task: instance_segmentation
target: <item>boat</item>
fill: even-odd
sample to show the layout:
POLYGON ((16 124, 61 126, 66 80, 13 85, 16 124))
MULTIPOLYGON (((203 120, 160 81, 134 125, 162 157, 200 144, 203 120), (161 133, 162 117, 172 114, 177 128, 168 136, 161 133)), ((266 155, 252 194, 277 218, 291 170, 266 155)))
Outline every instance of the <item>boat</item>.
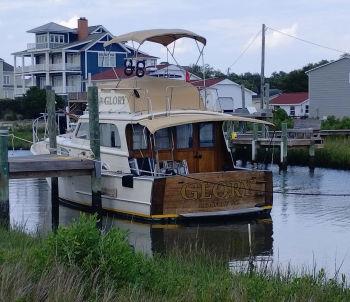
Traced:
MULTIPOLYGON (((102 185, 102 209, 127 218, 152 221, 170 221, 203 220, 269 215, 272 207, 272 171, 238 169, 234 164, 229 143, 231 138, 234 124, 245 122, 272 125, 268 122, 209 110, 206 106, 205 94, 189 82, 165 77, 160 78, 147 75, 144 62, 137 61, 138 47, 133 60, 126 59, 124 71, 129 77, 98 86, 102 185)), ((187 30, 169 30, 163 29, 139 31, 115 37, 105 43, 106 50, 112 43, 136 42, 142 45, 147 41, 164 45, 169 52, 168 45, 181 38, 189 38, 195 40, 201 57, 206 43, 205 38, 187 30), (204 44, 201 49, 199 43, 204 44)), ((73 157, 95 158, 90 148, 89 133, 89 114, 80 115, 74 132, 57 136, 57 154, 73 157)), ((62 202, 80 207, 91 208, 91 182, 89 176, 59 177, 59 195, 62 202)), ((49 154, 48 139, 32 144, 31 150, 33 154, 49 154)))

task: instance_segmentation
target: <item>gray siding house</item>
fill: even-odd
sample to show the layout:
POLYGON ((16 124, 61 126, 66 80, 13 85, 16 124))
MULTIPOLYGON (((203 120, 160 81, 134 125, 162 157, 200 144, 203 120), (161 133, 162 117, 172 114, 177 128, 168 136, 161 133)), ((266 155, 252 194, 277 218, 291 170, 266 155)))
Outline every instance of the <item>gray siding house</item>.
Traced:
POLYGON ((309 80, 309 116, 313 118, 318 118, 322 119, 332 115, 338 118, 346 116, 350 116, 350 56, 346 55, 337 60, 310 70, 307 72, 309 80))
POLYGON ((13 86, 14 78, 14 70, 13 66, 7 63, 2 59, 0 57, 0 99, 13 99, 14 97, 14 84, 13 86))

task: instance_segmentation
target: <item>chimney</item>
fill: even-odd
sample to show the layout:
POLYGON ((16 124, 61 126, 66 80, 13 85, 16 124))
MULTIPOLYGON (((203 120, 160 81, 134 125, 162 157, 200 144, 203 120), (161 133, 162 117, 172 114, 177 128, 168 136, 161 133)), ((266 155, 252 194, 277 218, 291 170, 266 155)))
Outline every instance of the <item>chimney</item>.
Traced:
POLYGON ((84 17, 80 17, 78 20, 78 26, 77 30, 78 38, 79 41, 83 40, 88 37, 88 20, 84 17))

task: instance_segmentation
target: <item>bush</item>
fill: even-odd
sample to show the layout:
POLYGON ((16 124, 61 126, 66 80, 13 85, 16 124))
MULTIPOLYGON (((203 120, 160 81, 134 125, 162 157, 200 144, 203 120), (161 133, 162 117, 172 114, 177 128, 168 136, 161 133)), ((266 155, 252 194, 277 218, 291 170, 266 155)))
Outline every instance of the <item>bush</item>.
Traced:
POLYGON ((293 119, 290 117, 288 115, 284 109, 278 108, 278 109, 273 111, 273 118, 272 122, 275 124, 276 128, 276 130, 281 130, 281 127, 282 123, 287 123, 287 128, 293 128, 293 119))
POLYGON ((350 129, 350 117, 344 117, 341 119, 337 119, 333 116, 329 116, 326 120, 322 121, 321 125, 321 129, 324 130, 331 130, 346 129, 350 129))
POLYGON ((127 241, 127 234, 119 229, 112 229, 105 234, 101 233, 96 227, 96 217, 92 216, 82 215, 79 220, 74 221, 74 223, 68 227, 60 227, 56 234, 52 234, 48 237, 43 246, 38 252, 39 267, 44 267, 56 262, 79 267, 89 275, 94 272, 99 271, 102 277, 110 277, 117 281, 117 285, 123 285, 129 282, 136 282, 140 279, 144 279, 144 275, 149 273, 151 269, 149 259, 134 251, 127 241))
MULTIPOLYGON (((41 113, 46 112, 46 94, 45 90, 40 89, 37 87, 31 87, 26 93, 23 97, 13 100, 0 100, 0 119, 15 120, 21 117, 25 119, 33 119, 38 117, 41 113)), ((56 109, 60 109, 64 107, 64 101, 61 97, 56 95, 56 109)))

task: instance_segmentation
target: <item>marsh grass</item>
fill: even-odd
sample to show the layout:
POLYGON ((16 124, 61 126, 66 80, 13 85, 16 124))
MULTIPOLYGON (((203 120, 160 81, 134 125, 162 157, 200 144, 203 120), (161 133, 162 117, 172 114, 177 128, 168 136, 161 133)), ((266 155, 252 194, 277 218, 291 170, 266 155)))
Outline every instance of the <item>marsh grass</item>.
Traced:
POLYGON ((151 258, 133 251, 129 245, 125 233, 116 229, 100 232, 95 229, 96 219, 84 216, 67 228, 59 228, 57 233, 44 238, 27 235, 18 230, 8 231, 0 229, 1 242, 0 247, 0 301, 350 301, 350 293, 345 280, 329 279, 323 270, 318 271, 295 273, 290 267, 286 270, 272 267, 269 261, 251 266, 243 263, 241 267, 233 270, 223 258, 207 250, 201 245, 189 245, 190 250, 177 249, 165 254, 156 254, 151 258))

